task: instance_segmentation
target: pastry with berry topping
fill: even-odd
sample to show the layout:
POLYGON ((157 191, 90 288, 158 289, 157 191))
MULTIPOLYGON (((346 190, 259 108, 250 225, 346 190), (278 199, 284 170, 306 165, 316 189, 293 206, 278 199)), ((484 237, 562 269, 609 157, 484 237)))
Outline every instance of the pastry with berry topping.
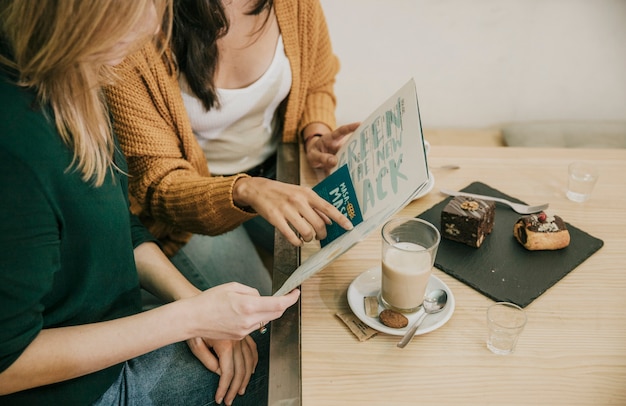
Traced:
POLYGON ((486 236, 492 232, 495 218, 495 203, 465 196, 454 196, 443 209, 441 215, 441 226, 442 236, 447 239, 463 243, 476 248, 480 247, 486 236))
POLYGON ((544 212, 533 214, 521 217, 515 224, 513 229, 513 233, 518 242, 524 246, 527 250, 556 250, 564 248, 568 246, 570 242, 570 235, 565 223, 562 218, 556 215, 548 215, 544 212))

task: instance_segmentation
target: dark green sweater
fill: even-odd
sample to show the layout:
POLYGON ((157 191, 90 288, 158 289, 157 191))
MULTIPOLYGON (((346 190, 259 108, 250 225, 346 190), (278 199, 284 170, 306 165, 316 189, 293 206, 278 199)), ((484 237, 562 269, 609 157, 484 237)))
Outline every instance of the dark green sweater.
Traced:
MULTIPOLYGON (((141 307, 138 280, 132 249, 146 240, 154 240, 137 220, 129 215, 126 177, 117 172, 109 174, 103 186, 95 187, 81 180, 81 174, 71 167, 72 151, 63 143, 52 122, 35 104, 33 94, 12 84, 8 74, 0 68, 0 372, 5 370, 16 360, 42 329, 85 324, 122 317, 139 312, 141 307)), ((121 369, 120 365, 96 373, 69 381, 21 392, 0 398, 0 404, 57 405, 88 404, 99 398, 117 377, 121 369)), ((126 167, 125 160, 118 154, 115 162, 123 171, 126 167)))

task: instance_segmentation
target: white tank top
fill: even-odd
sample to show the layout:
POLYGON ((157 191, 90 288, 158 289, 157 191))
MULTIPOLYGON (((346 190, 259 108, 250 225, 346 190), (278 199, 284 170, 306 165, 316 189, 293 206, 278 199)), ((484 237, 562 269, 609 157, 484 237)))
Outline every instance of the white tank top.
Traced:
POLYGON ((221 107, 207 112, 202 103, 192 92, 183 74, 179 80, 183 99, 195 135, 206 156, 211 173, 215 175, 228 175, 244 172, 262 163, 276 152, 280 134, 274 134, 276 110, 289 93, 292 80, 292 75, 288 60, 285 54, 282 36, 279 36, 273 60, 264 74, 256 81, 247 87, 239 89, 216 89, 221 107))

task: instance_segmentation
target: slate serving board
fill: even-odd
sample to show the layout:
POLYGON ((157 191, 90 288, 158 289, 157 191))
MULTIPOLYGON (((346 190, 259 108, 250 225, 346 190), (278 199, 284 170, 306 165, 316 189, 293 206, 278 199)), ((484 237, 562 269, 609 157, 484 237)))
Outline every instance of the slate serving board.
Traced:
MULTIPOLYGON (((435 266, 495 301, 506 301, 525 307, 547 290, 603 246, 603 241, 567 223, 571 239, 569 246, 561 250, 549 251, 528 251, 513 237, 513 224, 522 216, 506 206, 496 202, 494 229, 479 248, 473 248, 460 243, 442 238, 435 261, 435 266)), ((466 192, 503 198, 519 203, 526 203, 507 195, 480 182, 475 182, 461 190, 466 192)), ((448 197, 428 210, 417 216, 432 223, 441 230, 440 223, 441 211, 452 197, 448 197)), ((548 208, 548 213, 559 215, 548 208)))

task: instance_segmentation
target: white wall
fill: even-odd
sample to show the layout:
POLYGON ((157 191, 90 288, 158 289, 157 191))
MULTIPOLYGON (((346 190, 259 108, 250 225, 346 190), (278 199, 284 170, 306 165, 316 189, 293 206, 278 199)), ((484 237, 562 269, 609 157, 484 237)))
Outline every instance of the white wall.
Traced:
POLYGON ((545 120, 626 120, 626 0, 320 0, 324 9, 335 51, 343 64, 335 86, 338 99, 337 115, 340 124, 363 119, 378 105, 411 77, 416 80, 422 119, 424 128, 457 127, 489 127, 512 121, 545 120))

